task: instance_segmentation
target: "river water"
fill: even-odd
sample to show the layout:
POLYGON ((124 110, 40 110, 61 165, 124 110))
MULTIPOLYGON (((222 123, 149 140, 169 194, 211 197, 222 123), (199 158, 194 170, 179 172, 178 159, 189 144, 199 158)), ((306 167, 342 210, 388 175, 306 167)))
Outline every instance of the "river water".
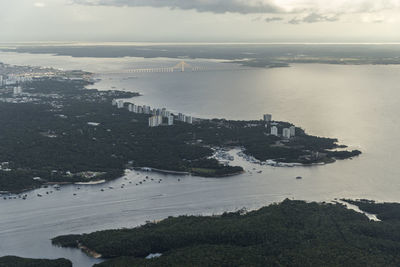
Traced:
POLYGON ((65 186, 61 190, 47 195, 48 189, 40 189, 29 193, 28 200, 0 200, 0 255, 14 255, 38 258, 52 258, 65 257, 71 259, 75 266, 90 266, 97 261, 86 256, 78 250, 61 249, 51 246, 50 238, 62 234, 90 232, 103 229, 138 226, 148 220, 162 219, 171 215, 190 214, 215 214, 244 207, 253 209, 288 198, 316 201, 330 201, 336 198, 364 198, 382 201, 400 201, 399 139, 400 133, 400 66, 380 66, 362 65, 358 66, 303 64, 294 65, 288 68, 264 69, 244 69, 232 64, 224 64, 214 60, 187 60, 193 66, 221 67, 218 71, 171 73, 121 73, 124 69, 154 66, 172 66, 180 61, 173 59, 155 59, 123 58, 119 59, 79 58, 35 54, 0 53, 0 62, 24 65, 28 64, 70 69, 81 69, 94 72, 101 81, 92 87, 105 90, 114 88, 141 92, 143 96, 133 99, 140 104, 147 104, 206 118, 221 117, 232 119, 260 119, 263 113, 273 113, 273 119, 292 122, 303 128, 310 134, 338 138, 340 142, 364 152, 360 157, 322 166, 286 168, 253 165, 236 156, 236 151, 231 152, 235 157, 234 163, 244 166, 247 171, 244 175, 221 179, 214 179, 185 176, 181 177, 157 174, 149 174, 155 181, 149 181, 139 186, 134 185, 149 173, 129 172, 126 177, 106 185, 84 186, 65 186), (295 176, 302 176, 303 180, 296 180, 295 176), (41 198, 36 196, 38 192, 44 194, 41 198))

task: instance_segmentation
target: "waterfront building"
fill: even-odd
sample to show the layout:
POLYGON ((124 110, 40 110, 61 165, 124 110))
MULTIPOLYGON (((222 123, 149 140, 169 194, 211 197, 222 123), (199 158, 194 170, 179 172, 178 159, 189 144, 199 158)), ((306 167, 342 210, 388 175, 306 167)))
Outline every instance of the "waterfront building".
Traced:
POLYGON ((169 115, 168 118, 168 125, 171 126, 174 124, 174 117, 171 115, 169 115))
POLYGON ((288 128, 284 128, 283 131, 282 136, 287 139, 290 139, 291 135, 290 133, 290 129, 288 128))
POLYGON ((290 129, 290 135, 291 137, 295 137, 296 133, 296 129, 295 126, 292 126, 288 129, 290 129))
POLYGON ((128 106, 128 110, 129 112, 133 112, 133 104, 129 104, 128 106))
POLYGON ((149 106, 144 105, 143 108, 143 113, 147 114, 151 114, 151 107, 149 106))
POLYGON ((22 88, 19 86, 13 88, 13 93, 14 95, 18 95, 22 93, 22 88))
POLYGON ((149 127, 157 127, 161 125, 163 121, 163 120, 162 116, 158 115, 154 116, 151 116, 149 119, 149 127))
POLYGON ((184 114, 180 113, 178 115, 178 121, 180 121, 185 122, 186 120, 186 116, 184 114))
POLYGON ((192 117, 190 116, 186 116, 185 118, 185 122, 191 124, 193 123, 192 117))
POLYGON ((263 116, 263 120, 266 122, 270 122, 272 119, 272 115, 270 114, 264 114, 263 116))
POLYGON ((3 77, 4 76, 0 75, 0 87, 4 86, 3 85, 3 77))
POLYGON ((138 112, 136 113, 143 114, 144 113, 143 108, 142 106, 138 106, 138 112))
POLYGON ((118 100, 117 103, 117 108, 120 109, 124 107, 124 101, 122 100, 118 100))
POLYGON ((276 126, 272 126, 271 129, 271 135, 278 136, 278 128, 276 126))
POLYGON ((117 105, 117 101, 118 100, 114 99, 112 101, 112 106, 116 106, 117 105))
POLYGON ((166 108, 162 108, 161 112, 161 116, 166 117, 168 117, 166 113, 167 113, 167 112, 166 108))

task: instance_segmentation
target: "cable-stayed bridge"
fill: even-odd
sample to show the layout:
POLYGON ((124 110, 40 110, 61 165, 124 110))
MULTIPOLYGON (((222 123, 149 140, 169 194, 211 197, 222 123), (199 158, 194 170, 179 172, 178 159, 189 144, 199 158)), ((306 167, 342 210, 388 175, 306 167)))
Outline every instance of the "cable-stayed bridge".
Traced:
POLYGON ((129 69, 124 72, 131 73, 152 73, 171 72, 176 72, 195 71, 204 71, 208 69, 204 67, 196 67, 192 66, 184 61, 181 61, 181 62, 171 67, 165 67, 151 68, 147 68, 129 69))

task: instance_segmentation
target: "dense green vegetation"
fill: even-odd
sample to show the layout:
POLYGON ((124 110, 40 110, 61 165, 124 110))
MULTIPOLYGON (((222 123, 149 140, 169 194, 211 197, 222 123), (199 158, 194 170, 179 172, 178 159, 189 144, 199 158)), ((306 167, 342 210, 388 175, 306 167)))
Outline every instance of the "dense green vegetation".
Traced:
POLYGON ((310 203, 286 200, 280 204, 276 204, 254 211, 246 213, 242 211, 215 216, 200 217, 192 216, 170 217, 158 223, 148 223, 135 229, 124 229, 103 231, 80 235, 61 236, 53 239, 53 244, 68 247, 77 247, 80 243, 110 259, 97 266, 117 267, 126 266, 400 266, 400 220, 395 219, 379 222, 370 221, 365 215, 346 209, 342 204, 310 203), (163 253, 161 257, 148 260, 143 258, 152 253, 163 253))
POLYGON ((400 203, 377 203, 374 201, 362 199, 363 200, 350 200, 344 199, 344 201, 357 206, 363 211, 368 213, 377 215, 377 218, 381 220, 387 221, 388 220, 400 220, 400 203))
POLYGON ((215 176, 241 171, 241 167, 226 167, 207 157, 211 156, 213 152, 209 147, 187 143, 193 140, 192 126, 182 123, 172 127, 148 128, 148 115, 130 113, 127 109, 118 109, 110 104, 113 98, 123 98, 136 96, 138 94, 112 91, 108 92, 99 92, 95 90, 83 90, 84 82, 76 81, 43 80, 28 84, 24 90, 33 99, 39 99, 40 103, 0 103, 0 120, 2 124, 0 131, 0 162, 7 162, 7 169, 12 171, 0 171, 0 191, 15 191, 39 186, 47 181, 55 183, 85 181, 101 179, 111 179, 122 176, 125 167, 149 167, 180 171, 191 171, 192 166, 206 168, 212 166, 215 176), (94 177, 85 177, 87 171, 99 174, 94 177), (87 123, 91 122, 99 123, 98 127, 87 123), (32 179, 40 176, 40 181, 32 179))
MULTIPOLYGON (((148 127, 148 115, 131 113, 125 108, 120 110, 110 104, 113 98, 129 98, 139 95, 134 93, 115 91, 103 92, 83 89, 88 82, 79 80, 42 79, 24 85, 24 97, 31 100, 21 103, 10 103, 0 102, 0 120, 2 124, 0 131, 0 162, 6 165, 0 172, 0 191, 16 191, 38 187, 44 183, 55 183, 97 180, 104 179, 108 180, 122 176, 124 168, 134 167, 149 167, 164 170, 187 172, 197 175, 219 177, 240 173, 244 170, 238 166, 226 166, 211 158, 213 152, 212 147, 241 146, 247 154, 263 161, 269 159, 284 162, 298 162, 307 164, 319 162, 331 162, 334 158, 347 158, 357 155, 360 151, 346 152, 333 152, 329 150, 337 147, 337 139, 323 138, 307 135, 301 128, 296 128, 297 136, 289 140, 283 140, 279 137, 269 135, 270 126, 266 127, 263 121, 200 120, 193 124, 178 122, 172 127, 148 127)), ((0 93, 3 97, 11 97, 12 90, 3 89, 0 93)), ((284 127, 289 127, 290 123, 278 122, 280 134, 284 127)))
POLYGON ((72 263, 69 260, 65 259, 48 260, 40 259, 31 259, 23 258, 12 256, 7 256, 3 257, 0 257, 0 267, 72 267, 72 263))

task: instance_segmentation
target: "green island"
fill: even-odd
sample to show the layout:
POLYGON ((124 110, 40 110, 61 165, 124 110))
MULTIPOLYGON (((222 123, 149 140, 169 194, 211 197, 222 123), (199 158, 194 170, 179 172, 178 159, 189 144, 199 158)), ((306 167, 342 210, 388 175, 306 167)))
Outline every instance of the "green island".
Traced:
POLYGON ((57 259, 53 260, 41 259, 33 259, 23 258, 12 256, 6 256, 4 257, 0 257, 0 267, 72 267, 72 262, 66 259, 57 259))
POLYGON ((341 203, 308 203, 301 201, 286 200, 281 203, 268 206, 255 211, 248 212, 244 210, 215 216, 189 216, 171 217, 158 222, 149 222, 137 228, 101 231, 88 234, 59 236, 52 240, 54 245, 73 248, 84 247, 87 252, 101 254, 105 261, 94 266, 104 267, 153 266, 400 266, 400 204, 378 204, 363 201, 359 202, 361 208, 366 203, 375 210, 383 221, 371 221, 364 214, 348 209, 341 203), (378 214, 386 214, 388 209, 397 216, 381 217, 378 214))
MULTIPOLYGON (((85 86, 92 83, 90 73, 75 71, 71 73, 58 73, 56 77, 34 79, 22 84, 22 93, 15 95, 10 87, 0 88, 0 120, 2 124, 0 131, 0 193, 12 192, 16 193, 50 184, 56 184, 110 180, 123 176, 125 169, 147 167, 163 171, 170 171, 208 177, 221 177, 243 173, 243 167, 224 164, 213 157, 216 147, 223 148, 241 147, 245 156, 261 161, 271 160, 282 162, 303 164, 330 163, 338 159, 350 158, 361 154, 359 150, 347 151, 337 144, 337 139, 319 137, 308 135, 300 128, 296 127, 296 137, 286 140, 279 136, 270 135, 271 127, 261 120, 249 121, 236 121, 221 119, 196 119, 192 124, 176 121, 173 126, 157 127, 148 127, 148 119, 150 115, 129 112, 127 108, 118 108, 110 104, 115 99, 131 99, 140 95, 132 92, 87 90, 85 86)), ((293 126, 285 122, 274 122, 281 134, 283 127, 293 126)))

